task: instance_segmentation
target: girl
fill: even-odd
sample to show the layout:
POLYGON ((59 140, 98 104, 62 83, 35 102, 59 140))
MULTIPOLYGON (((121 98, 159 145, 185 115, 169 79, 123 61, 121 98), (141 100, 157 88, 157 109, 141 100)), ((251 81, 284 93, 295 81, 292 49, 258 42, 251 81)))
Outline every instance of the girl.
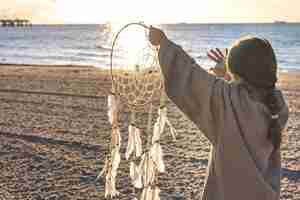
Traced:
MULTIPOLYGON (((159 55, 160 64, 164 79, 166 92, 169 97, 191 121, 192 120, 213 145, 209 160, 208 172, 205 186, 202 196, 202 200, 278 200, 280 195, 280 171, 281 167, 280 154, 281 132, 288 120, 288 109, 281 93, 275 86, 277 79, 277 65, 274 52, 270 44, 267 40, 256 38, 244 38, 236 42, 229 51, 225 61, 226 69, 231 76, 231 82, 210 74, 203 69, 179 46, 170 41, 161 30, 151 27, 149 37, 151 44, 160 46, 159 55)), ((215 60, 221 63, 224 59, 219 58, 215 60)))

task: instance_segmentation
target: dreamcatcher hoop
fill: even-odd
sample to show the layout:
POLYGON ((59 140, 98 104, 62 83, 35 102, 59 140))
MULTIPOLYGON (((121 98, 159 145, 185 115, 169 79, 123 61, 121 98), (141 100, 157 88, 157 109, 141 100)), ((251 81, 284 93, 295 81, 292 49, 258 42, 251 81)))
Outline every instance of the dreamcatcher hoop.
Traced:
MULTIPOLYGON (((147 105, 153 103, 155 94, 161 95, 163 87, 163 84, 159 65, 157 55, 158 57, 158 49, 153 46, 147 41, 147 48, 153 51, 153 55, 146 55, 149 60, 152 57, 151 63, 145 63, 149 65, 143 72, 138 72, 138 69, 134 72, 125 70, 120 70, 114 69, 114 59, 116 46, 120 38, 121 34, 125 31, 130 27, 134 26, 143 28, 148 31, 149 27, 142 23, 130 23, 125 25, 118 31, 113 39, 111 51, 110 56, 110 72, 112 84, 112 93, 120 97, 120 100, 132 110, 137 110, 143 108, 147 105), (129 86, 131 83, 131 87, 129 86)), ((146 34, 145 35, 145 39, 148 40, 146 34)), ((139 67, 139 65, 135 65, 135 67, 139 67)), ((141 49, 143 51, 146 49, 141 49)))

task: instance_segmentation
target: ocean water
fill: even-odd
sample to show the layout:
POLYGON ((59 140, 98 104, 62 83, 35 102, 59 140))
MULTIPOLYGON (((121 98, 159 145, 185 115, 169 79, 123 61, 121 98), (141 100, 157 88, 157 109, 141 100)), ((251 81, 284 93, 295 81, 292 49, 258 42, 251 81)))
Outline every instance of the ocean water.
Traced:
MULTIPOLYGON (((116 32, 109 29, 104 25, 35 25, 31 27, 14 28, 8 27, 0 27, 0 63, 29 64, 51 64, 91 65, 108 69, 112 37, 116 32)), ((170 25, 160 25, 170 39, 180 45, 201 65, 209 66, 213 64, 206 56, 206 53, 209 49, 217 47, 222 49, 227 48, 236 40, 241 37, 249 35, 263 37, 269 40, 272 44, 275 50, 280 68, 286 70, 300 69, 300 24, 174 24, 170 25)))

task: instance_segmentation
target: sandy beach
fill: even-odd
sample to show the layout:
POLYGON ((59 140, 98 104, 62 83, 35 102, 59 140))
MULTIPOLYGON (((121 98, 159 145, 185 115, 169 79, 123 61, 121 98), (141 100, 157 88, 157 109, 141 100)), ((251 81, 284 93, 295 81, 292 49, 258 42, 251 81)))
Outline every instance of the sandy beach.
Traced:
MULTIPOLYGON (((109 71, 86 66, 62 66, 0 65, 0 72, 0 200, 49 199, 65 199, 100 200, 104 199, 104 183, 102 179, 95 181, 104 163, 104 158, 109 146, 111 128, 107 118, 107 95, 111 87, 109 71)), ((198 199, 201 195, 204 184, 210 144, 200 132, 173 104, 169 102, 169 117, 179 134, 176 142, 173 141, 167 129, 163 135, 162 145, 165 153, 167 172, 159 176, 162 199, 198 199)), ((283 133, 282 156, 282 164, 281 199, 300 200, 300 73, 294 72, 280 73, 280 80, 278 85, 283 91, 288 102, 290 111, 290 118, 286 129, 283 133)), ((128 112, 124 112, 121 118, 123 142, 122 147, 122 158, 116 186, 121 193, 120 199, 132 199, 132 188, 129 181, 129 166, 124 154, 127 143, 128 112)), ((145 118, 145 113, 139 113, 145 118)))

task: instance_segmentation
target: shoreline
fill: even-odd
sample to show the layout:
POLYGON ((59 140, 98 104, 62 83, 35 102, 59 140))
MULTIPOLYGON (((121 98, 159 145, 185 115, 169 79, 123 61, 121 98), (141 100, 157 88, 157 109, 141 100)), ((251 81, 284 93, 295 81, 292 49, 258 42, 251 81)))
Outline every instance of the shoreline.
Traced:
MULTIPOLYGON (((235 21, 237 22, 213 22, 209 23, 201 22, 187 22, 163 23, 157 23, 151 25, 163 25, 161 26, 168 25, 170 26, 175 25, 275 25, 279 23, 275 23, 275 21, 255 22, 250 22, 252 21, 246 22, 239 22, 235 21)), ((108 24, 107 22, 105 23, 50 23, 46 24, 37 23, 33 23, 32 26, 80 26, 84 25, 97 26, 104 26, 108 24)), ((284 21, 286 22, 278 25, 299 25, 300 23, 299 21, 284 21)))
MULTIPOLYGON (((1 63, 0 61, 0 67, 4 66, 17 67, 41 67, 62 68, 96 68, 101 70, 108 71, 110 70, 110 67, 108 68, 103 67, 99 66, 92 65, 76 64, 29 64, 23 63, 25 64, 13 63, 1 63)), ((300 74, 300 69, 294 68, 279 68, 279 73, 291 73, 300 74)))
POLYGON ((22 64, 8 63, 0 63, 0 67, 3 66, 20 67, 52 67, 57 68, 55 67, 60 68, 64 67, 71 68, 97 68, 106 70, 105 68, 101 68, 96 66, 90 65, 82 65, 66 64, 24 64, 26 63, 22 64))

